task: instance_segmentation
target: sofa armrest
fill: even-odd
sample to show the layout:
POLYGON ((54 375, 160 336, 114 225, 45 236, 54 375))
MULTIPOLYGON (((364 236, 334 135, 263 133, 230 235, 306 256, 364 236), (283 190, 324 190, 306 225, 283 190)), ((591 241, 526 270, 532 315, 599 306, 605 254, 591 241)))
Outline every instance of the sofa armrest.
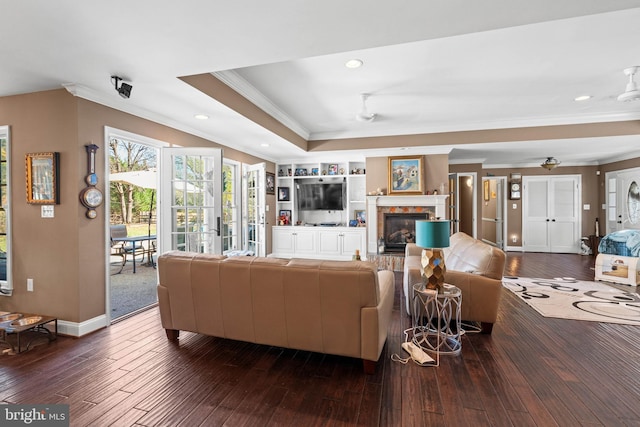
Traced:
POLYGON ((405 257, 416 256, 420 256, 421 258, 422 254, 423 248, 419 247, 414 243, 407 243, 405 247, 405 257))
POLYGON ((162 327, 165 329, 173 329, 173 322, 171 314, 170 300, 169 293, 167 288, 161 285, 157 285, 158 303, 160 314, 162 327))
POLYGON ((499 304, 503 287, 501 281, 484 276, 475 273, 447 270, 445 277, 445 282, 453 285, 461 289, 463 296, 461 311, 463 320, 473 320, 488 323, 495 323, 497 317, 499 304))
POLYGON ((380 298, 377 307, 366 307, 362 308, 361 316, 361 358, 365 360, 377 361, 379 358, 387 338, 388 330, 391 320, 395 290, 394 275, 390 270, 378 271, 378 281, 380 293, 380 298))

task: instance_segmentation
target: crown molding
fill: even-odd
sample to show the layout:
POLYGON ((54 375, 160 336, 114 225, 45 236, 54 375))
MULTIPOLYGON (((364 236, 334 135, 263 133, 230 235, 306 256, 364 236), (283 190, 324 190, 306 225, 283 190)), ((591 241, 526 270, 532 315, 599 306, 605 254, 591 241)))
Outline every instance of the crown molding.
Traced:
MULTIPOLYGON (((120 111, 178 130, 236 150, 239 148, 237 142, 226 141, 214 135, 211 135, 186 125, 180 122, 139 107, 116 98, 105 96, 99 92, 81 85, 70 83, 66 83, 62 85, 68 92, 74 96, 120 111)), ((277 157, 267 156, 264 153, 253 150, 249 147, 243 146, 240 150, 245 153, 274 163, 278 161, 277 157)))
POLYGON ((252 85, 233 70, 226 70, 228 71, 213 72, 212 75, 217 78, 232 89, 287 127, 305 140, 309 140, 311 132, 281 109, 252 85))
POLYGON ((509 129, 563 125, 573 125, 636 120, 640 120, 640 111, 624 112, 586 115, 550 116, 525 119, 526 118, 495 121, 444 123, 429 123, 412 126, 373 128, 368 131, 339 131, 319 132, 310 134, 309 141, 375 137, 395 135, 407 135, 472 131, 503 129, 509 129))

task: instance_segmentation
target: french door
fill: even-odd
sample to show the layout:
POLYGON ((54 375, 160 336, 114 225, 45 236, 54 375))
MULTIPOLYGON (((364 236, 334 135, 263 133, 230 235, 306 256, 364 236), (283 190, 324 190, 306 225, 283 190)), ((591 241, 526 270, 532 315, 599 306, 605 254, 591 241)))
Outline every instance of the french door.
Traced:
MULTIPOLYGON (((640 174, 640 167, 631 169, 613 172, 608 172, 606 175, 607 208, 606 229, 600 229, 598 234, 602 235, 616 231, 626 229, 638 229, 640 226, 640 179, 638 178, 640 174)), ((601 225, 604 221, 600 217, 601 225)))
POLYGON ((245 165, 243 173, 243 196, 245 210, 243 215, 244 241, 244 248, 253 251, 256 256, 266 257, 266 230, 265 226, 266 208, 266 188, 265 183, 266 175, 266 168, 264 163, 253 165, 245 165))
POLYGON ((579 207, 581 202, 580 189, 581 176, 577 175, 559 175, 555 176, 537 176, 523 177, 523 247, 526 252, 579 253, 581 240, 580 235, 581 224, 579 207))
POLYGON ((161 229, 162 237, 159 242, 160 253, 170 250, 178 250, 218 254, 222 253, 221 223, 222 209, 222 150, 213 148, 163 148, 162 153, 161 196, 160 201, 161 218, 162 224, 161 229))

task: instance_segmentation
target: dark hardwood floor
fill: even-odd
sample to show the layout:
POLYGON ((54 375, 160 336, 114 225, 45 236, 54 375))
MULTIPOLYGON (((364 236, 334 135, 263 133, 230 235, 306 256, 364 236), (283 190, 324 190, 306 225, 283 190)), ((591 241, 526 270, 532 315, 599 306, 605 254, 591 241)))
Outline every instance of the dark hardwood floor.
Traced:
MULTIPOLYGON (((38 346, 22 354, 0 356, 0 403, 69 403, 72 426, 222 426, 271 425, 294 426, 330 425, 403 426, 440 425, 444 426, 605 426, 640 425, 640 327, 544 318, 507 291, 503 293, 499 317, 491 335, 465 334, 460 357, 443 356, 439 367, 424 368, 411 363, 405 365, 389 360, 392 353, 402 354, 403 329, 409 327, 409 319, 399 309, 401 273, 396 273, 396 302, 389 337, 375 375, 364 375, 360 360, 256 345, 187 333, 181 335, 179 346, 169 343, 160 325, 157 307, 79 339, 63 337, 52 343, 38 346)), ((536 277, 573 277, 592 280, 594 258, 576 255, 509 253, 506 274, 536 277)))

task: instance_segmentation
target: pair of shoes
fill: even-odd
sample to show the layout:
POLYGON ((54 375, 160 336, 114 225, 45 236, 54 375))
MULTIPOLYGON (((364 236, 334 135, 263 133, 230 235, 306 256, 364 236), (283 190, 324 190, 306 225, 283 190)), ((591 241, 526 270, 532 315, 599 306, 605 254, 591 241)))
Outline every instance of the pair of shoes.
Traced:
POLYGON ((410 354, 412 359, 415 363, 419 365, 423 365, 435 362, 435 360, 431 357, 418 346, 411 341, 402 343, 402 348, 410 354))

